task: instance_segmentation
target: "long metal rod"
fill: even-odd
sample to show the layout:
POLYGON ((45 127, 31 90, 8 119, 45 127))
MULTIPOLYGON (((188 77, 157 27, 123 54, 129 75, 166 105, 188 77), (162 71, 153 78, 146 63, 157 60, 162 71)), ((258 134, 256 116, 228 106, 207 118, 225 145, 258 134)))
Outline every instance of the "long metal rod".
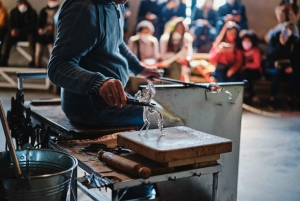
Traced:
POLYGON ((3 128, 8 145, 12 160, 13 160, 14 170, 15 168, 15 173, 17 177, 17 178, 22 174, 18 159, 17 158, 13 143, 10 133, 9 128, 4 111, 1 99, 0 100, 0 110, 1 120, 3 128))
POLYGON ((197 87, 201 88, 208 89, 209 84, 203 84, 195 83, 183 82, 179 80, 168 78, 162 77, 158 77, 160 78, 153 78, 156 80, 169 82, 178 84, 182 84, 188 86, 197 87))

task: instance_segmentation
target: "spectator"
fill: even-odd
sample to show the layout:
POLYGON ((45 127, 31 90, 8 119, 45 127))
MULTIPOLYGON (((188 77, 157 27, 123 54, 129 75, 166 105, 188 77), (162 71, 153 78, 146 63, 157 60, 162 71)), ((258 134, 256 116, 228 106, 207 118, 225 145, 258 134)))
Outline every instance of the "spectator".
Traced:
POLYGON ((162 62, 156 66, 164 68, 164 76, 167 77, 180 80, 182 72, 182 64, 186 62, 187 57, 192 55, 193 50, 192 49, 192 44, 193 40, 191 35, 186 31, 186 28, 183 23, 183 18, 175 18, 168 23, 167 29, 160 39, 160 46, 162 62))
POLYGON ((258 38, 254 31, 250 30, 245 30, 240 33, 240 34, 245 60, 245 67, 241 73, 243 81, 244 80, 248 80, 249 85, 248 89, 250 97, 252 100, 252 102, 260 102, 259 98, 257 97, 255 92, 254 89, 253 82, 261 78, 262 71, 261 64, 261 55, 260 50, 258 47, 258 38))
POLYGON ((2 66, 8 66, 8 62, 10 51, 13 45, 20 41, 29 41, 29 52, 32 58, 28 65, 29 66, 34 67, 35 55, 35 42, 36 32, 37 18, 37 14, 32 8, 30 4, 25 0, 17 0, 17 6, 11 10, 8 23, 9 31, 4 42, 3 52, 0 64, 2 66))
POLYGON ((40 14, 38 20, 38 34, 36 47, 35 66, 37 67, 41 67, 41 59, 45 48, 48 47, 49 54, 50 54, 53 48, 54 40, 54 16, 57 11, 59 8, 59 4, 58 0, 47 0, 47 6, 40 11, 40 14))
POLYGON ((157 34, 154 36, 159 39, 163 33, 164 32, 166 23, 172 19, 176 18, 177 17, 181 17, 185 18, 186 16, 186 5, 183 0, 166 0, 168 1, 160 4, 158 5, 162 7, 162 8, 160 16, 157 27, 157 34))
POLYGON ((217 19, 217 12, 212 8, 214 3, 214 0, 205 0, 202 7, 199 8, 197 7, 194 8, 191 18, 192 20, 192 26, 195 25, 195 26, 192 32, 193 32, 194 38, 193 49, 194 47, 194 52, 209 52, 212 46, 212 42, 214 41, 216 36, 216 32, 215 27, 217 19))
POLYGON ((225 4, 219 7, 218 14, 218 21, 216 27, 217 33, 218 35, 220 31, 225 23, 229 21, 235 21, 241 30, 246 29, 248 29, 248 23, 246 15, 246 10, 244 5, 240 3, 236 0, 227 0, 225 4))
POLYGON ((128 45, 129 49, 137 56, 140 61, 145 62, 150 61, 152 60, 151 64, 157 62, 159 55, 159 49, 158 40, 154 37, 152 36, 154 32, 154 27, 150 21, 143 21, 138 24, 136 29, 137 33, 138 34, 129 38, 128 45))
POLYGON ((157 34, 158 29, 157 28, 158 24, 158 20, 160 17, 161 12, 163 4, 157 4, 159 3, 155 0, 141 0, 141 1, 137 17, 137 23, 138 23, 145 20, 150 21, 153 25, 155 29, 155 31, 154 36, 158 36, 158 32, 157 34))
POLYGON ((124 11, 124 40, 127 41, 127 40, 129 36, 128 37, 128 32, 129 26, 128 19, 131 15, 131 12, 129 8, 130 5, 128 1, 124 4, 125 13, 124 11))
POLYGON ((266 37, 266 42, 269 42, 270 39, 272 34, 280 30, 281 30, 282 27, 284 22, 289 21, 293 22, 295 26, 295 34, 299 34, 299 29, 297 26, 297 25, 299 21, 300 14, 299 10, 299 6, 297 4, 297 0, 292 0, 289 2, 288 2, 285 0, 281 0, 279 4, 275 8, 275 13, 278 23, 278 25, 274 28, 269 31, 266 37))
MULTIPOLYGON (((291 22, 285 22, 281 30, 274 33, 272 36, 268 45, 268 57, 269 63, 273 64, 273 68, 270 72, 272 75, 271 94, 268 106, 270 110, 276 109, 276 105, 275 100, 281 80, 284 79, 288 81, 291 85, 291 78, 293 69, 297 69, 300 67, 296 65, 299 64, 293 55, 296 55, 295 50, 299 50, 299 48, 295 48, 296 41, 300 39, 294 35, 295 29, 295 25, 291 22)), ((288 107, 291 108, 292 104, 291 90, 293 87, 289 85, 287 104, 288 107)), ((295 57, 299 57, 299 54, 295 57)))
POLYGON ((295 40, 294 50, 292 56, 292 70, 291 77, 289 85, 290 85, 290 96, 288 99, 290 105, 290 109, 294 110, 293 109, 295 108, 300 109, 300 57, 299 59, 300 51, 300 40, 298 37, 296 41, 295 40), (294 104, 296 104, 296 107, 294 107, 294 104))
POLYGON ((8 22, 8 12, 6 8, 3 4, 2 0, 0 0, 0 55, 1 57, 2 45, 4 41, 4 39, 8 29, 7 24, 8 26, 7 20, 8 22))
POLYGON ((216 66, 216 69, 213 75, 217 80, 219 82, 229 82, 238 81, 239 77, 238 75, 243 63, 243 54, 239 47, 239 27, 235 22, 229 21, 224 26, 222 30, 218 36, 210 52, 211 55, 210 62, 216 66))

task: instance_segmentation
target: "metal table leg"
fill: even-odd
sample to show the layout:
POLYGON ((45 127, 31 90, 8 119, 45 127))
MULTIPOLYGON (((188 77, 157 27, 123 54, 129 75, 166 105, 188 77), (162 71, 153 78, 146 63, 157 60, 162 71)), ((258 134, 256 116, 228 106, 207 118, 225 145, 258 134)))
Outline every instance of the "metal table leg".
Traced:
POLYGON ((72 175, 71 182, 70 197, 70 201, 77 201, 77 168, 78 167, 74 168, 72 175))
POLYGON ((212 187, 213 185, 212 192, 212 201, 217 201, 217 197, 218 183, 218 174, 220 173, 216 172, 218 173, 213 173, 213 183, 212 187))
POLYGON ((118 190, 112 190, 112 199, 110 200, 114 201, 118 201, 118 190))

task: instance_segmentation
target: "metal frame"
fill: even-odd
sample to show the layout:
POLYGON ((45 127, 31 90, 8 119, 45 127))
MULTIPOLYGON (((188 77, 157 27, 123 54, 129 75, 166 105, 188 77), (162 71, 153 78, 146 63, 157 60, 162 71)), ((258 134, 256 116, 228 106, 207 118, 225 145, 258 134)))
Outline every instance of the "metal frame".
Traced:
MULTIPOLYGON (((125 181, 120 182, 116 183, 111 182, 109 179, 105 179, 111 184, 107 187, 112 190, 112 201, 118 201, 118 190, 124 189, 136 186, 148 184, 154 184, 167 181, 171 182, 180 179, 197 176, 200 177, 203 175, 213 174, 212 196, 211 199, 213 201, 217 201, 218 181, 218 176, 219 172, 222 172, 222 165, 218 163, 218 165, 207 167, 194 169, 178 172, 165 174, 151 177, 147 179, 137 179, 125 181)), ((97 199, 95 193, 90 193, 87 188, 86 188, 80 183, 76 181, 77 176, 77 172, 73 174, 71 182, 71 186, 73 190, 75 197, 70 194, 71 201, 77 201, 77 189, 78 187, 89 197, 94 200, 99 200, 100 195, 97 199)), ((100 174, 79 160, 77 165, 89 174, 94 174, 100 176, 100 174)), ((52 149, 61 151, 65 152, 67 151, 50 140, 49 145, 52 149)), ((74 169, 75 172, 78 169, 74 169)))
POLYGON ((47 79, 47 73, 46 69, 38 69, 28 68, 8 67, 0 67, 0 75, 5 81, 0 82, 0 87, 11 88, 19 88, 19 87, 21 83, 22 88, 31 89, 37 89, 44 90, 48 90, 50 86, 50 82, 48 78, 47 79), (33 76, 27 77, 22 77, 22 79, 24 78, 28 78, 32 79, 37 78, 44 79, 45 77, 45 83, 42 85, 38 84, 30 83, 23 84, 23 79, 22 81, 18 79, 18 81, 15 80, 15 77, 10 76, 9 73, 26 74, 26 73, 29 74, 35 73, 36 74, 46 75, 46 76, 36 77, 31 77, 33 76))

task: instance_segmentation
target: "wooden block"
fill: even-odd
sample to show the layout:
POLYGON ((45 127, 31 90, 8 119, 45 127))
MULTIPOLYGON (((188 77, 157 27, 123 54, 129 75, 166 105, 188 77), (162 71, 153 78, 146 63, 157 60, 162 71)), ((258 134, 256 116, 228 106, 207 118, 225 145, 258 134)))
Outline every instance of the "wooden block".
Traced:
POLYGON ((206 162, 199 163, 197 164, 193 164, 192 167, 194 169, 207 167, 215 165, 219 164, 218 163, 217 161, 208 161, 206 162))
POLYGON ((167 167, 175 167, 187 165, 194 164, 202 163, 203 162, 214 161, 214 160, 216 161, 220 159, 220 154, 215 154, 217 155, 206 156, 193 158, 180 160, 168 162, 163 163, 159 163, 167 167))
POLYGON ((153 160, 160 163, 163 163, 181 160, 199 157, 214 155, 233 151, 232 150, 232 141, 224 138, 204 133, 184 126, 178 127, 165 128, 163 131, 165 135, 163 137, 158 129, 149 130, 147 134, 143 134, 139 135, 139 131, 133 132, 126 132, 118 134, 117 141, 119 146, 125 147, 132 150, 137 153, 145 157, 153 160))

